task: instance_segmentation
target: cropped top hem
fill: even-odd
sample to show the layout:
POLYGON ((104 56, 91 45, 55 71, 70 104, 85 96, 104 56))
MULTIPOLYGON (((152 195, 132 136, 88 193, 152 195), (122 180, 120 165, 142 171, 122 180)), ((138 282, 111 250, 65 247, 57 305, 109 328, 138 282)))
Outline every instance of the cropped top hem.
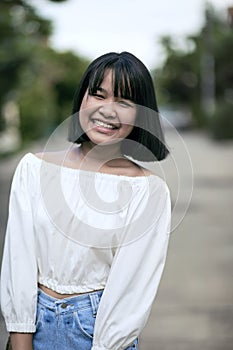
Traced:
POLYGON ((92 292, 98 290, 104 289, 105 287, 105 283, 99 284, 94 285, 96 286, 91 286, 85 285, 87 286, 73 285, 61 285, 59 284, 55 281, 51 279, 40 277, 38 282, 42 285, 60 294, 70 294, 87 293, 92 292))
POLYGON ((34 324, 14 323, 6 323, 6 327, 8 332, 12 332, 27 333, 35 333, 36 331, 36 326, 34 324))

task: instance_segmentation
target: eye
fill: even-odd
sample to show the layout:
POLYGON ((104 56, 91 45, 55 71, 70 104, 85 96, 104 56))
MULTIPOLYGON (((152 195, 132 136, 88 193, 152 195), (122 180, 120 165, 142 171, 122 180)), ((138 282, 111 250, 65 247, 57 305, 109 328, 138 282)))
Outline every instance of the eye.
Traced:
POLYGON ((98 93, 92 93, 91 96, 93 96, 99 99, 103 99, 106 97, 102 94, 97 92, 98 93))
POLYGON ((119 105, 125 108, 133 108, 134 106, 135 105, 131 102, 126 100, 120 100, 118 101, 117 101, 119 105))

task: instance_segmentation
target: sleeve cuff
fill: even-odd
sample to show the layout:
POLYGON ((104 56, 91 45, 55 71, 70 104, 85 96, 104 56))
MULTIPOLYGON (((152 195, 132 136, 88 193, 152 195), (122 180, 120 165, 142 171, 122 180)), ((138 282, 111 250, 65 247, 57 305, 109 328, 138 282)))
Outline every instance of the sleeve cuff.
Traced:
POLYGON ((6 327, 8 332, 12 332, 27 333, 34 333, 36 330, 36 326, 33 324, 26 324, 20 323, 22 324, 14 323, 6 323, 6 327))

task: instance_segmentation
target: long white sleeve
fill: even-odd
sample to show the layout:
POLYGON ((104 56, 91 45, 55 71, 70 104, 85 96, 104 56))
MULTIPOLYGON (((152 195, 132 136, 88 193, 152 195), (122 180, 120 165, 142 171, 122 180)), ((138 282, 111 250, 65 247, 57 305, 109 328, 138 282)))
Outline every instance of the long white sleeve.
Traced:
POLYGON ((158 201, 154 206, 160 207, 159 214, 159 218, 155 213, 154 222, 148 232, 135 241, 117 249, 106 286, 99 307, 96 320, 93 345, 92 350, 119 350, 124 349, 132 343, 139 335, 146 323, 159 285, 165 263, 169 238, 170 220, 171 207, 169 191, 165 185, 159 196, 158 201))
POLYGON ((12 182, 9 206, 9 213, 2 264, 1 279, 1 306, 8 332, 35 332, 36 305, 37 295, 37 270, 34 238, 32 206, 31 200, 33 199, 33 187, 30 188, 29 183, 31 181, 32 174, 29 175, 28 164, 22 159, 17 168, 12 182))

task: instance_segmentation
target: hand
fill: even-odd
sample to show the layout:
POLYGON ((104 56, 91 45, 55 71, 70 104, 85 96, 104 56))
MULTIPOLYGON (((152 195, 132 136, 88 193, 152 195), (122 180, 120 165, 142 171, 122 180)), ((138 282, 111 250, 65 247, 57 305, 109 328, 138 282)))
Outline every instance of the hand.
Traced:
POLYGON ((32 345, 33 334, 31 333, 17 333, 14 332, 10 333, 11 347, 9 350, 33 350, 33 343, 32 345))

